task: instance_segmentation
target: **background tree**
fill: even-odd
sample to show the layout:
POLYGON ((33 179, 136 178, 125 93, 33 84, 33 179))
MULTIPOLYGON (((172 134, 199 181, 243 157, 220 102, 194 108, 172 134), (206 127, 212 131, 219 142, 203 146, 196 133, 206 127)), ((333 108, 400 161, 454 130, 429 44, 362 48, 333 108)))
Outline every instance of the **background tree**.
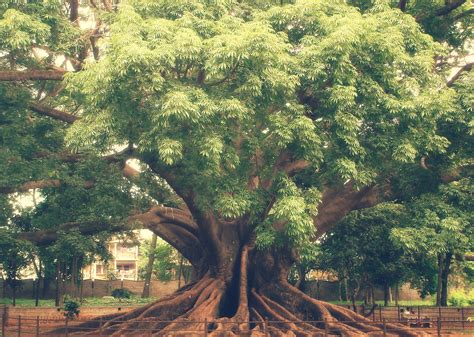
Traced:
MULTIPOLYGON (((288 271, 298 258, 298 254, 352 210, 373 206, 386 198, 393 198, 417 177, 433 186, 466 174, 466 154, 443 131, 465 132, 465 119, 457 120, 463 128, 451 129, 452 117, 462 113, 452 83, 445 82, 442 63, 448 51, 426 34, 412 16, 379 1, 361 9, 341 2, 299 1, 293 5, 273 6, 274 2, 134 1, 108 14, 111 5, 82 7, 84 15, 95 15, 94 25, 82 28, 77 1, 66 6, 60 1, 13 4, 2 4, 0 27, 2 56, 0 78, 3 97, 2 124, 2 169, 1 192, 10 194, 40 187, 45 193, 46 212, 38 213, 37 228, 17 236, 41 246, 57 240, 57 227, 64 231, 75 228, 83 235, 127 229, 132 225, 146 226, 178 250, 193 265, 196 282, 171 297, 123 315, 129 321, 122 326, 112 319, 102 331, 120 333, 138 318, 153 317, 158 321, 153 330, 165 332, 177 325, 195 329, 191 321, 208 319, 218 331, 229 317, 236 321, 271 319, 297 321, 271 333, 282 334, 286 329, 319 332, 324 325, 309 326, 300 319, 325 320, 330 332, 359 336, 369 329, 362 317, 344 309, 310 298, 287 282, 288 271), (126 161, 134 158, 142 168, 134 171, 126 161), (304 317, 303 308, 311 308, 311 317, 304 317), (166 326, 158 322, 177 320, 166 326)), ((395 332, 410 334, 404 327, 390 326, 395 332)), ((8 199, 2 198, 5 210, 9 207, 8 199)))
POLYGON ((372 297, 372 304, 374 300, 373 297, 374 287, 381 287, 384 291, 384 304, 388 306, 390 287, 397 287, 405 281, 410 267, 409 261, 403 250, 391 240, 390 235, 393 228, 401 227, 400 220, 405 208, 401 205, 393 204, 381 204, 369 209, 352 212, 339 223, 331 233, 323 238, 321 245, 321 254, 318 260, 319 268, 335 272, 340 280, 347 279, 352 286, 351 297, 354 307, 357 295, 362 291, 366 291, 366 297, 372 297))
POLYGON ((412 225, 408 228, 393 229, 393 236, 406 250, 410 254, 421 254, 427 257, 435 257, 437 261, 437 290, 436 305, 447 306, 448 294, 448 280, 452 263, 456 256, 464 256, 466 252, 472 251, 474 239, 473 215, 472 210, 473 190, 471 181, 467 179, 440 187, 439 194, 425 194, 413 202, 408 204, 407 209, 411 214, 406 220, 412 225))

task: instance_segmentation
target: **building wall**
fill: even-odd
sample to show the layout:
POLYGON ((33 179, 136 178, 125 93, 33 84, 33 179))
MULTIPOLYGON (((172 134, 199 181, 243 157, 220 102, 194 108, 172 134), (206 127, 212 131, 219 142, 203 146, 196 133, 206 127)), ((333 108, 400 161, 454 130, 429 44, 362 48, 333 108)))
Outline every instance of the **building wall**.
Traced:
MULTIPOLYGON (((112 291, 122 287, 122 281, 118 280, 95 280, 93 283, 92 280, 84 280, 82 287, 82 297, 96 297, 111 296, 112 291)), ((178 281, 161 282, 163 281, 152 280, 150 287, 150 297, 160 298, 164 296, 172 293, 178 289, 178 281)), ((17 298, 34 298, 33 289, 33 280, 30 279, 26 280, 22 280, 20 288, 17 291, 17 298)), ((123 280, 123 288, 130 290, 132 294, 139 296, 142 294, 144 283, 144 281, 123 280)), ((45 298, 55 298, 55 284, 51 283, 49 288, 44 297, 45 298)), ((70 284, 65 284, 66 294, 74 294, 74 287, 70 284)), ((6 297, 11 297, 11 290, 7 286, 6 291, 6 297)), ((0 279, 0 289, 3 289, 3 281, 0 279)), ((80 296, 80 290, 77 291, 77 296, 80 296)), ((63 289, 60 284, 60 289, 63 289)))

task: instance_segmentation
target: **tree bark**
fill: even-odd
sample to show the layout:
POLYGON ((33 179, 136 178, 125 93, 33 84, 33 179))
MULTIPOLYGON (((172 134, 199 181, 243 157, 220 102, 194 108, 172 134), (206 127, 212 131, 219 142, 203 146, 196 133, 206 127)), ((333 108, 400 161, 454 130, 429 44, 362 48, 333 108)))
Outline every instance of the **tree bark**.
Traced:
POLYGON ((30 70, 26 71, 0 71, 0 81, 17 81, 38 80, 50 80, 59 81, 63 80, 66 71, 56 70, 30 70))
POLYGON ((149 249, 150 249, 148 256, 148 260, 145 275, 143 292, 142 293, 142 298, 148 298, 150 295, 150 287, 151 279, 155 257, 155 252, 157 244, 157 235, 153 234, 149 249))
POLYGON ((28 105, 31 110, 42 115, 48 116, 53 118, 67 123, 70 124, 74 123, 75 121, 79 119, 79 117, 50 107, 48 107, 38 103, 31 103, 28 105))
POLYGON ((441 287, 441 291, 440 302, 441 306, 448 306, 448 281, 450 270, 451 263, 453 254, 451 252, 447 252, 445 257, 444 262, 442 274, 441 287))

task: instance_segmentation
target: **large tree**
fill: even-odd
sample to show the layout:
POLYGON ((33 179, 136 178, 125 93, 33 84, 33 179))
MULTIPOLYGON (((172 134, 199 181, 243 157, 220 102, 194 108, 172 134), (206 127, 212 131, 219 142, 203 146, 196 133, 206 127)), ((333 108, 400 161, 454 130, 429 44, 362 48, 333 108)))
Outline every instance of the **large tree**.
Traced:
MULTIPOLYGON (((336 334, 359 336, 382 329, 349 310, 311 298, 287 283, 288 270, 308 247, 350 211, 372 206, 397 193, 420 170, 432 185, 459 177, 467 163, 458 147, 451 151, 450 163, 442 158, 452 143, 441 127, 463 113, 440 71, 445 49, 426 34, 414 17, 378 0, 368 7, 342 1, 298 1, 294 4, 268 1, 130 0, 114 9, 107 0, 79 8, 77 1, 35 1, 0 5, 0 25, 2 116, 2 177, 0 191, 7 195, 41 188, 46 195, 32 231, 16 235, 39 245, 55 242, 58 230, 76 229, 84 235, 144 225, 177 249, 194 267, 194 282, 172 295, 131 312, 108 317, 101 333, 120 334, 129 327, 141 327, 139 321, 153 322, 153 331, 161 336, 179 327, 184 335, 203 324, 192 322, 207 320, 213 335, 225 330, 251 327, 257 336, 261 328, 245 322, 265 320, 294 321, 269 327, 271 335, 282 336, 291 330, 300 335, 318 334, 325 328, 336 334), (129 158, 140 164, 140 171, 129 167, 129 158), (314 324, 302 323, 303 319, 326 322, 314 324), (454 164, 458 170, 446 174, 454 164)), ((391 330, 402 335, 417 335, 402 327, 390 324, 391 330)), ((2 197, 1 201, 7 215, 12 204, 2 197)), ((98 328, 98 320, 88 324, 98 328)), ((462 23, 450 29, 463 29, 462 23)), ((459 16, 460 23, 470 16, 459 16)), ((463 133, 466 123, 459 121, 463 133)))

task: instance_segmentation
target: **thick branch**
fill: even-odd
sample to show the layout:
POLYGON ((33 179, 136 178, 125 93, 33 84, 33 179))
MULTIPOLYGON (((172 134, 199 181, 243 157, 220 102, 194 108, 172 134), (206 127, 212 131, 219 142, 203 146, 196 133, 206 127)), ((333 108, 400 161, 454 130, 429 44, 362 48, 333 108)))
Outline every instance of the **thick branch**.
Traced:
POLYGON ((36 103, 31 103, 27 106, 33 111, 40 114, 51 117, 58 120, 71 124, 75 122, 75 121, 80 118, 76 116, 56 109, 49 107, 36 103))
POLYGON ((0 81, 16 81, 37 80, 52 80, 59 81, 63 80, 65 72, 60 70, 30 70, 26 71, 0 71, 0 81))
POLYGON ((203 249, 198 239, 199 234, 197 226, 191 216, 185 219, 185 215, 182 210, 159 206, 155 206, 146 212, 128 217, 125 221, 111 225, 100 221, 82 222, 72 222, 63 224, 53 229, 43 230, 32 232, 19 233, 18 238, 29 241, 37 245, 48 245, 58 239, 58 231, 66 231, 76 229, 83 235, 92 235, 103 231, 107 231, 112 233, 144 227, 149 229, 155 233, 174 247, 187 259, 192 263, 197 263, 201 260, 203 249), (179 220, 175 220, 167 216, 161 216, 161 214, 168 214, 172 212, 178 216, 179 220), (139 227, 135 226, 140 223, 139 227))
POLYGON ((317 229, 316 237, 320 237, 334 226, 345 216, 351 211, 359 209, 371 207, 383 201, 383 194, 388 191, 388 186, 383 187, 379 186, 371 186, 365 187, 359 190, 355 190, 351 182, 342 187, 336 188, 328 188, 324 190, 321 204, 318 208, 318 214, 314 219, 314 223, 317 229))
POLYGON ((445 6, 439 9, 435 12, 437 16, 440 16, 447 15, 465 3, 468 0, 458 0, 454 1, 447 1, 445 6))

